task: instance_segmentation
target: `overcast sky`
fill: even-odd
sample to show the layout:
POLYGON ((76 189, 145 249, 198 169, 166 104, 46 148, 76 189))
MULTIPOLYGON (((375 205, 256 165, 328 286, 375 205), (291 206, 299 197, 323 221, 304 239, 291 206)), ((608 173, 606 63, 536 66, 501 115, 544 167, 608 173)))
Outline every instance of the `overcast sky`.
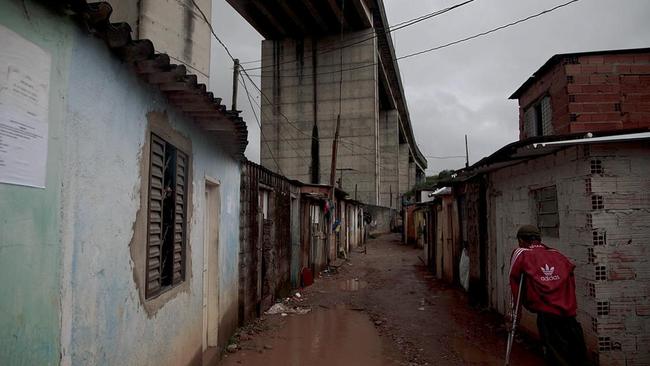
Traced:
MULTIPOLYGON (((399 62, 405 93, 418 146, 425 156, 464 155, 464 134, 468 135, 470 164, 490 154, 502 146, 518 139, 518 101, 507 99, 526 79, 554 54, 561 53, 626 48, 650 47, 650 0, 582 0, 567 7, 493 34, 399 62)), ((458 9, 392 33, 398 56, 454 41, 519 19, 567 1, 513 0, 477 0, 458 9)), ((223 0, 214 0, 213 5, 213 22, 215 30, 236 57, 243 61, 260 59, 261 36, 223 0)), ((458 0, 384 0, 389 23, 394 24, 462 2, 458 0)), ((230 105, 232 92, 232 64, 221 47, 212 42, 211 88, 230 105)), ((249 144, 246 154, 249 159, 259 163, 259 130, 245 96, 242 91, 239 95, 238 108, 243 110, 249 129, 249 144)), ((428 159, 427 175, 446 169, 462 168, 465 159, 428 159)))

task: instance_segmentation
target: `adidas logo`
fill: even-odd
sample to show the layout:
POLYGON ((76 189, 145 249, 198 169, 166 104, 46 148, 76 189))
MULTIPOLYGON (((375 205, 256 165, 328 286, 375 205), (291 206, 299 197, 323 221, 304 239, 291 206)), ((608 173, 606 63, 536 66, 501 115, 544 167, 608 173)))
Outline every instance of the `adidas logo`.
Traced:
POLYGON ((548 264, 546 264, 545 267, 540 267, 542 272, 545 275, 540 277, 541 282, 542 281, 552 281, 559 280, 561 276, 557 275, 553 275, 555 269, 554 267, 550 267, 550 269, 548 264))

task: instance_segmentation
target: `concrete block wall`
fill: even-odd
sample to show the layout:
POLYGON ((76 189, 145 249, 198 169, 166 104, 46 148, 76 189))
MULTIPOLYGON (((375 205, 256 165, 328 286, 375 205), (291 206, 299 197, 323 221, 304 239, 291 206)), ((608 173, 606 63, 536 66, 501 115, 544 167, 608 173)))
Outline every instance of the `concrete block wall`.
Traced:
POLYGON ((591 211, 586 215, 587 226, 591 234, 587 257, 592 269, 587 285, 587 290, 592 299, 594 310, 591 325, 597 336, 600 365, 646 365, 650 363, 650 350, 647 346, 650 332, 650 264, 648 260, 650 229, 647 224, 650 220, 650 149, 641 143, 629 143, 625 145, 592 145, 589 151, 589 177, 585 181, 585 190, 591 198, 591 211))
MULTIPOLYGON (((320 183, 328 183, 331 169, 332 146, 339 107, 339 94, 342 101, 340 106, 341 122, 337 168, 355 169, 343 172, 343 189, 351 193, 357 188, 357 199, 366 203, 377 204, 379 197, 379 116, 376 66, 357 68, 376 63, 376 46, 374 38, 342 49, 343 83, 340 87, 341 51, 323 52, 328 49, 336 48, 340 43, 339 36, 309 40, 265 40, 262 44, 262 56, 264 60, 262 72, 262 90, 266 97, 262 96, 262 131, 261 162, 264 167, 301 181, 310 182, 312 130, 316 120, 319 135, 320 183)), ((343 43, 357 42, 366 31, 344 34, 343 43)))
POLYGON ((380 111, 380 185, 380 206, 395 208, 400 207, 399 176, 399 118, 397 110, 389 110, 387 111, 380 111))
MULTIPOLYGON (((488 175, 488 259, 487 268, 489 305, 504 315, 510 310, 510 290, 508 286, 508 270, 512 251, 517 247, 516 232, 519 226, 526 224, 537 224, 535 203, 531 191, 537 189, 555 185, 557 190, 559 224, 559 237, 543 237, 542 241, 549 246, 558 249, 576 264, 576 280, 578 308, 578 319, 582 324, 590 350, 596 346, 596 335, 590 328, 592 300, 588 296, 586 289, 589 276, 593 271, 587 260, 586 249, 589 244, 583 239, 589 236, 584 220, 575 219, 584 217, 589 210, 588 197, 584 190, 584 181, 587 176, 586 168, 588 164, 580 149, 573 147, 548 156, 542 157, 495 171, 488 175)), ((521 325, 530 333, 537 334, 535 316, 525 311, 521 325)))
MULTIPOLYGON (((576 293, 578 301, 578 319, 582 324, 591 358, 599 361, 601 365, 617 365, 646 364, 650 356, 646 344, 650 321, 650 264, 647 259, 647 243, 650 233, 646 223, 650 220, 650 156, 648 147, 638 143, 627 143, 567 148, 557 153, 498 170, 489 175, 488 208, 488 283, 490 305, 504 314, 509 310, 509 290, 507 286, 507 272, 510 254, 516 246, 515 232, 518 226, 527 223, 535 223, 534 204, 530 191, 552 185, 557 186, 557 199, 560 224, 559 238, 546 237, 542 240, 548 245, 556 248, 572 259, 576 265, 576 293)), ((534 315, 524 314, 523 326, 535 334, 534 315)))

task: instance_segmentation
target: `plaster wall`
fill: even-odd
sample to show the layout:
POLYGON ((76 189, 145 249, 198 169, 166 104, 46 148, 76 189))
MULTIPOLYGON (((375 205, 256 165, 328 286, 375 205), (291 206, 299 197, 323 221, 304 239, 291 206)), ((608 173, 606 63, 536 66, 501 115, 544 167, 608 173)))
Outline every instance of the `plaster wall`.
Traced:
POLYGON ((64 250, 61 287, 63 308, 61 338, 62 364, 184 365, 200 362, 202 325, 202 288, 205 188, 205 177, 218 179, 221 201, 218 265, 219 337, 221 347, 237 323, 239 188, 239 164, 222 149, 219 142, 207 137, 185 117, 167 103, 163 95, 149 85, 139 80, 131 70, 113 57, 102 41, 75 30, 71 57, 67 106, 63 134, 61 201, 61 233, 64 250), (173 289, 165 294, 165 301, 156 310, 146 309, 134 278, 145 268, 131 253, 130 245, 145 246, 145 242, 133 239, 144 235, 134 223, 146 208, 143 203, 142 179, 146 179, 148 154, 149 122, 147 116, 155 111, 168 120, 169 126, 191 142, 191 200, 188 204, 188 267, 185 282, 179 291, 173 289))
POLYGON ((59 291, 61 256, 61 244, 59 232, 60 218, 60 199, 62 152, 64 144, 65 100, 73 25, 63 23, 46 9, 30 1, 0 0, 0 25, 42 48, 51 55, 51 71, 49 83, 48 145, 46 185, 44 189, 5 184, 0 184, 0 277, 4 283, 0 287, 0 365, 57 365, 59 361, 60 300, 59 291))

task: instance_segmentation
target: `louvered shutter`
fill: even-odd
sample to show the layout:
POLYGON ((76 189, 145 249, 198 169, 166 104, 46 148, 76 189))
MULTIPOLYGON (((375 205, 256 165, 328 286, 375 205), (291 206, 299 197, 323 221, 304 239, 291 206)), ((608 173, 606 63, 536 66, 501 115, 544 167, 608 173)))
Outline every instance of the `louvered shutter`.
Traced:
POLYGON ((162 214, 163 200, 164 162, 165 152, 165 142, 158 137, 152 134, 151 138, 149 182, 148 223, 146 278, 146 297, 156 296, 160 291, 161 287, 162 252, 163 234, 163 212, 162 214))
POLYGON ((176 166, 175 208, 174 211, 174 238, 173 261, 173 271, 172 284, 174 285, 183 281, 185 276, 185 243, 186 211, 186 188, 187 165, 188 161, 187 156, 177 149, 176 166))

